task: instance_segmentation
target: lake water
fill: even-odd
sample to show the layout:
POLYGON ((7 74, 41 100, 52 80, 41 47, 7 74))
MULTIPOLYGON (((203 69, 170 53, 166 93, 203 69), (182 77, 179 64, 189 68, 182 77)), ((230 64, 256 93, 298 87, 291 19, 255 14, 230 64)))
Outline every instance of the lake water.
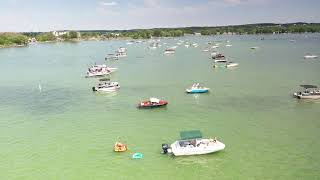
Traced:
POLYGON ((300 101, 292 97, 292 93, 300 89, 299 84, 311 84, 320 85, 320 59, 304 60, 303 56, 308 52, 320 55, 320 34, 303 34, 299 35, 231 36, 200 37, 190 36, 177 39, 161 39, 162 47, 152 51, 147 48, 150 43, 127 45, 125 40, 99 42, 59 43, 38 44, 23 48, 0 49, 0 180, 16 179, 42 180, 47 179, 118 179, 154 179, 202 179, 320 179, 320 130, 320 101, 300 101), (179 131, 200 129, 205 137, 218 137, 226 146, 224 151, 207 155, 183 157, 174 157, 161 154, 161 143, 173 143, 179 136, 179 131), (110 94, 93 93, 91 87, 97 83, 97 79, 84 79, 86 68, 95 62, 119 68, 110 78, 120 83, 121 88, 118 92, 110 94), (239 63, 239 67, 232 69, 212 69, 213 61, 209 58, 211 53, 201 52, 210 40, 221 43, 219 50, 232 60, 239 63), (138 102, 153 96, 170 101, 166 108, 147 110, 140 110, 135 107, 138 102), (179 46, 176 50, 176 54, 167 56, 163 54, 165 47, 174 45, 181 39, 199 43, 199 48, 179 46), (188 95, 183 91, 194 82, 200 82, 211 89, 210 94, 188 95), (104 57, 121 46, 128 48, 128 57, 112 62, 105 62, 104 57), (113 145, 118 139, 129 145, 129 151, 122 153, 113 153, 113 145), (132 160, 131 155, 136 152, 144 153, 144 159, 132 160), (228 39, 233 46, 225 47, 228 39), (251 46, 259 46, 257 50, 250 50, 251 46), (40 93, 39 84, 43 87, 40 93), (290 43, 290 39, 297 40, 290 43))

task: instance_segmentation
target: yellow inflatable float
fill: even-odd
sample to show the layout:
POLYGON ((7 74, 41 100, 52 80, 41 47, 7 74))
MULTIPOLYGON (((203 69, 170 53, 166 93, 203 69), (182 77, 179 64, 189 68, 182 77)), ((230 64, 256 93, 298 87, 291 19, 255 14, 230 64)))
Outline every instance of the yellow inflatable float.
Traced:
POLYGON ((114 151, 117 152, 123 152, 127 150, 127 145, 119 142, 116 142, 114 146, 114 151))

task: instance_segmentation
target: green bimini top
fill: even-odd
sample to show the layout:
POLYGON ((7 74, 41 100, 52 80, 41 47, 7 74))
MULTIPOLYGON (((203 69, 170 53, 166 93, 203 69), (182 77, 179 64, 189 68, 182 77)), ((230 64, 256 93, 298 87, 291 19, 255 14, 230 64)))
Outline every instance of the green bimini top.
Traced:
POLYGON ((200 130, 193 130, 189 131, 181 131, 180 134, 181 140, 193 139, 202 138, 202 134, 200 130))

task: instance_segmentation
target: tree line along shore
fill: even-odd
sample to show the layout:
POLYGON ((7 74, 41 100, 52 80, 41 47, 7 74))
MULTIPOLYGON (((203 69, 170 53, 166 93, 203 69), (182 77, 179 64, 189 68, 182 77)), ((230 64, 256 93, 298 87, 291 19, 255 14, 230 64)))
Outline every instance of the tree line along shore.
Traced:
POLYGON ((237 35, 252 34, 271 34, 294 33, 315 33, 320 32, 320 23, 299 23, 281 24, 266 23, 262 24, 256 24, 238 25, 230 26, 208 27, 194 27, 172 28, 139 29, 127 30, 114 30, 110 31, 106 30, 98 30, 76 31, 63 31, 41 32, 2 33, 0 33, 0 47, 14 47, 25 46, 30 43, 39 42, 47 42, 68 41, 91 40, 127 39, 149 39, 155 37, 179 37, 187 34, 204 35, 235 34, 237 35))

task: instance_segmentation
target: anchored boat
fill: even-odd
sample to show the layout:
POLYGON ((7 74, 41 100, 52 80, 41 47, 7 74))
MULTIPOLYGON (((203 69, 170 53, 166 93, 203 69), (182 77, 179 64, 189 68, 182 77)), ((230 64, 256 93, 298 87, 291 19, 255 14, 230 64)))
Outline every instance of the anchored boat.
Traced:
POLYGON ((108 75, 113 72, 116 71, 117 68, 112 68, 108 67, 105 65, 94 65, 90 67, 89 66, 86 77, 94 77, 108 75))
POLYGON ((153 108, 165 106, 169 103, 168 102, 164 100, 161 100, 157 98, 150 98, 149 100, 141 102, 138 104, 138 108, 153 108))
POLYGON ((169 146, 168 144, 162 144, 162 149, 164 154, 171 153, 176 156, 190 155, 194 155, 207 154, 223 150, 225 148, 225 144, 224 144, 216 139, 218 138, 210 138, 208 139, 202 138, 202 133, 198 130, 195 130, 191 131, 184 131, 180 132, 180 134, 181 140, 178 140, 173 143, 169 146))
POLYGON ((201 86, 200 83, 196 83, 194 84, 189 88, 185 90, 187 91, 185 92, 190 93, 205 93, 209 92, 209 88, 201 86))
POLYGON ((294 93, 294 97, 298 98, 299 99, 320 99, 320 88, 316 87, 318 86, 312 85, 299 85, 304 88, 304 91, 302 91, 294 93))
POLYGON ((212 59, 217 60, 225 60, 226 58, 223 54, 219 53, 217 54, 212 54, 212 59))
POLYGON ((113 82, 107 81, 105 82, 98 82, 100 83, 96 86, 92 87, 93 92, 94 91, 103 92, 113 92, 118 90, 119 88, 120 90, 120 86, 118 82, 113 82))
POLYGON ((174 54, 175 53, 175 49, 174 49, 169 48, 165 50, 164 53, 165 54, 174 54))
POLYGON ((308 54, 304 56, 304 59, 314 59, 319 57, 316 55, 308 54))
POLYGON ((240 64, 233 62, 227 62, 225 66, 226 68, 230 68, 238 66, 240 64))

